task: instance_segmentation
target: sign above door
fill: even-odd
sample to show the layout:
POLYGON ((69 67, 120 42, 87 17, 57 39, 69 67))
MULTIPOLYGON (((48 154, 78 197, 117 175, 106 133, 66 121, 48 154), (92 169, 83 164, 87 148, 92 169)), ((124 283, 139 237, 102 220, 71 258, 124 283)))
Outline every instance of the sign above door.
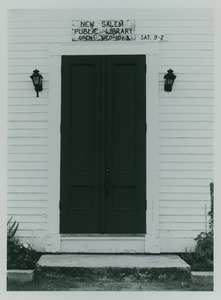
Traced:
POLYGON ((166 34, 148 34, 150 33, 138 34, 136 32, 136 25, 135 20, 72 20, 72 41, 163 41, 167 40, 166 34))

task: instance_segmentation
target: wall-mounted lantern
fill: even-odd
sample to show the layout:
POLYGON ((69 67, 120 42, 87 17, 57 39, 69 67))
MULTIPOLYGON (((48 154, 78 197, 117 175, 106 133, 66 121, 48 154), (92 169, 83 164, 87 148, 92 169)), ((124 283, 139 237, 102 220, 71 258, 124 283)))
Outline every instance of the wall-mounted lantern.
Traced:
POLYGON ((164 90, 168 92, 172 91, 172 87, 175 79, 176 77, 177 76, 173 74, 173 70, 171 69, 170 69, 167 71, 168 73, 164 75, 165 82, 164 85, 164 90))
POLYGON ((42 91, 43 87, 42 89, 42 79, 43 79, 42 75, 39 74, 39 70, 35 69, 33 72, 33 73, 30 77, 32 80, 33 84, 35 88, 36 94, 37 92, 37 97, 39 97, 39 91, 42 91))

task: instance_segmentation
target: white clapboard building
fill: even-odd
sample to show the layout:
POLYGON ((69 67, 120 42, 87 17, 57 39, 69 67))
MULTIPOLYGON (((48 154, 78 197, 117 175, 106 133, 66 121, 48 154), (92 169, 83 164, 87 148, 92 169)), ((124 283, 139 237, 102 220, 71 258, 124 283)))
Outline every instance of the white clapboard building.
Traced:
POLYGON ((213 10, 200 8, 172 9, 161 8, 143 9, 72 9, 8 9, 8 216, 19 222, 17 237, 24 241, 29 241, 35 249, 45 252, 102 253, 165 253, 182 252, 195 246, 194 238, 202 231, 208 230, 210 203, 209 185, 213 178, 213 58, 214 52, 213 29, 213 10), (42 89, 37 93, 30 77, 37 68, 42 78, 42 89), (173 84, 163 77, 168 73, 176 76, 173 84))

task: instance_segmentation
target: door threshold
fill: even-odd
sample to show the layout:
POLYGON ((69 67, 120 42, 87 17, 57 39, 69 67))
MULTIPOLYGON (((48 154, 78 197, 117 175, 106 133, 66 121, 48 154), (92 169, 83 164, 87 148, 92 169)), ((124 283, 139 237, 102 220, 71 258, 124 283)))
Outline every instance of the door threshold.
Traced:
POLYGON ((102 237, 100 238, 105 237, 145 237, 145 234, 143 233, 141 234, 61 234, 61 238, 66 237, 86 237, 84 238, 89 237, 102 237))
POLYGON ((145 249, 145 234, 60 234, 60 252, 83 253, 139 253, 143 253, 145 249))

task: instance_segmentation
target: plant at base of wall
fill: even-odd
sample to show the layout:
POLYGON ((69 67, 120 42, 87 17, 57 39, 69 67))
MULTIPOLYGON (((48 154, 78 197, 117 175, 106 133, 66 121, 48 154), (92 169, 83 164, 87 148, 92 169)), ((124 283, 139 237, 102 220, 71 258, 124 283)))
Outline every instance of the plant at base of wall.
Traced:
POLYGON ((195 251, 190 253, 189 253, 186 248, 186 252, 187 253, 179 255, 189 264, 190 264, 192 270, 197 271, 212 271, 213 269, 213 240, 214 236, 213 232, 214 216, 214 185, 212 181, 210 184, 210 195, 211 201, 210 210, 208 214, 210 216, 209 227, 209 231, 207 232, 202 232, 195 238, 196 244, 195 251))
POLYGON ((38 252, 33 249, 27 241, 24 245, 16 238, 15 237, 16 232, 18 228, 19 224, 15 221, 11 224, 12 217, 10 219, 7 223, 7 269, 22 269, 27 270, 34 269, 38 260, 40 255, 39 256, 38 252))
POLYGON ((211 232, 201 232, 195 239, 195 241, 197 241, 196 249, 195 250, 197 261, 200 263, 205 263, 209 269, 210 265, 212 269, 213 265, 213 232, 209 231, 211 232))
POLYGON ((213 235, 214 213, 214 185, 212 181, 210 184, 210 195, 211 201, 210 210, 208 214, 210 216, 209 227, 209 232, 202 232, 194 239, 197 243, 195 251, 197 258, 199 262, 205 262, 213 267, 213 235))
POLYGON ((210 217, 209 225, 210 227, 210 231, 213 232, 214 220, 214 184, 212 181, 210 184, 210 195, 211 201, 210 212, 209 210, 208 214, 210 217))

